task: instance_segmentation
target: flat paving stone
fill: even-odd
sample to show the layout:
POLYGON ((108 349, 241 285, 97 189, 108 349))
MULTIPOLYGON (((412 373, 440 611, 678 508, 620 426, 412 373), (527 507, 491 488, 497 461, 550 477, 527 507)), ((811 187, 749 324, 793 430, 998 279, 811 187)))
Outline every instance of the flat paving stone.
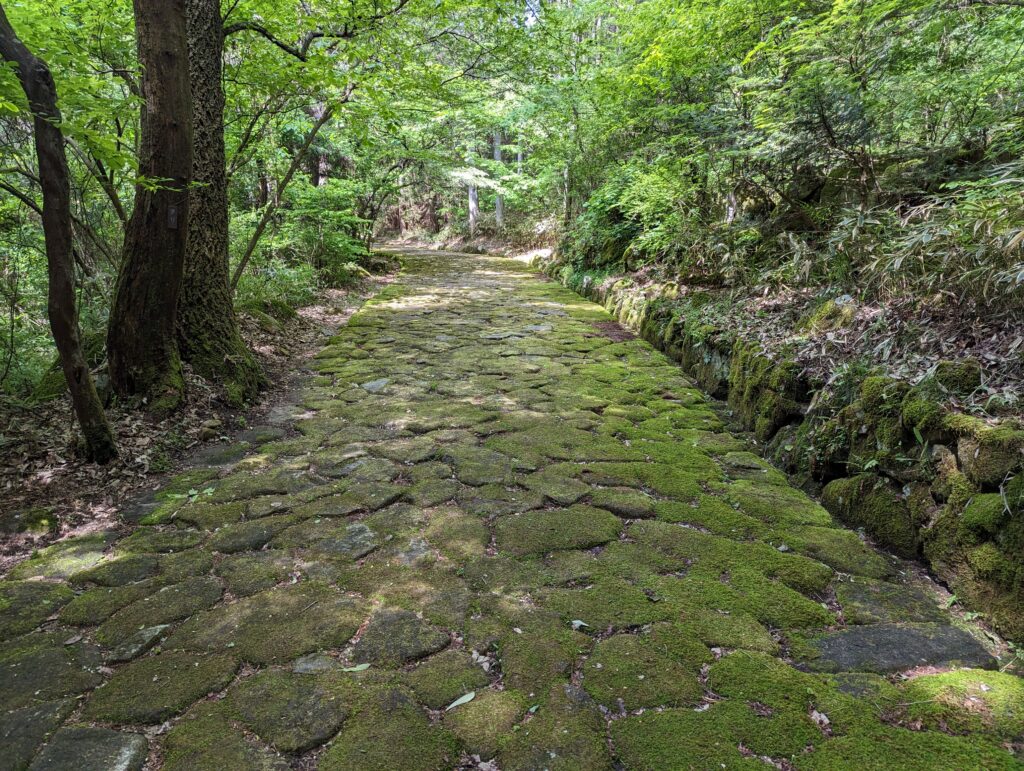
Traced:
POLYGON ((30 766, 30 771, 141 771, 147 759, 148 743, 142 734, 116 731, 103 728, 69 727, 57 732, 30 766))
POLYGON ((817 671, 840 672, 869 672, 884 673, 897 672, 923 666, 959 666, 985 668, 994 668, 998 662, 972 635, 963 630, 947 624, 876 624, 867 626, 857 626, 827 635, 813 642, 818 657, 807 662, 808 667, 817 671))

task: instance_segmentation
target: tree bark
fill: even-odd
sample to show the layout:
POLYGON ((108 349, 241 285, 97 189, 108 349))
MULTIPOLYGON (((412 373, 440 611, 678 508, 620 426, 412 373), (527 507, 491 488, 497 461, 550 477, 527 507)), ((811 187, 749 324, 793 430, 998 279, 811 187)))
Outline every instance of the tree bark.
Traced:
POLYGON ((178 309, 177 338, 181 355, 199 375, 224 385, 229 403, 237 406, 254 399, 265 382, 259 363, 241 338, 234 311, 229 279, 229 213, 224 126, 225 99, 222 80, 223 26, 218 0, 185 0, 189 53, 190 84, 193 108, 193 149, 192 178, 195 183, 189 193, 189 210, 183 280, 178 309))
MULTIPOLYGON (((496 226, 499 231, 503 230, 505 215, 505 204, 503 195, 497 191, 495 201, 495 214, 496 226)), ((503 135, 500 129, 494 132, 493 139, 493 160, 499 164, 503 163, 503 135)))
POLYGON ((176 337, 177 304, 181 288, 188 222, 189 190, 192 168, 192 113, 184 0, 134 0, 138 57, 142 69, 141 86, 143 101, 139 147, 139 174, 142 179, 136 187, 135 206, 126 231, 123 260, 119 272, 107 339, 111 384, 120 396, 142 398, 149 408, 162 413, 178 407, 185 392, 176 337))
POLYGON ((477 186, 471 183, 468 187, 468 206, 469 228, 469 235, 472 237, 476 235, 478 227, 479 217, 479 195, 477 186))
POLYGON ((76 308, 70 185, 55 84, 47 65, 31 53, 18 37, 9 22, 4 9, 0 5, 0 57, 14 65, 34 118, 34 136, 43 201, 42 217, 48 268, 48 317, 61 365, 70 393, 73 407, 84 437, 86 454, 90 460, 105 463, 117 457, 116 444, 93 381, 83 350, 76 308))

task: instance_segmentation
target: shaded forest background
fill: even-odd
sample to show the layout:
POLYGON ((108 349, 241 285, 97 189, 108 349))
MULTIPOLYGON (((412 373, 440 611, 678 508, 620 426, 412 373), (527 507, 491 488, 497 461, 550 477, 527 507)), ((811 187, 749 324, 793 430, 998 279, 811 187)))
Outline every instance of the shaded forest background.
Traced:
MULTIPOLYGON (((686 285, 728 292, 715 311, 727 317, 748 297, 781 296, 814 308, 837 297, 1010 325, 1017 319, 1024 282, 1024 178, 1021 167, 1024 12, 1014 0, 781 0, 514 2, 330 0, 295 2, 190 0, 165 4, 116 0, 5 2, 11 28, 53 74, 69 176, 75 310, 84 352, 105 405, 161 413, 181 406, 187 375, 205 378, 234 406, 253 400, 264 382, 258 364, 239 337, 233 314, 286 317, 325 287, 349 286, 376 267, 370 244, 382 234, 459 245, 481 239, 521 246, 557 246, 563 261, 588 275, 659 273, 686 285), (165 164, 184 157, 145 133, 144 109, 149 87, 166 88, 177 76, 176 122, 192 126, 181 145, 195 151, 190 166, 169 172, 165 164), (178 223, 182 244, 166 243, 132 221, 141 201, 185 193, 191 201, 192 221, 178 223), (161 45, 179 48, 178 72, 149 79, 140 61, 161 45), (156 40, 137 24, 149 7, 180 39, 156 40), (159 275, 157 246, 182 253, 180 271, 159 275), (163 327, 129 331, 163 301, 163 327), (150 348, 163 350, 144 367, 120 363, 150 348), (133 260, 145 267, 133 283, 133 260)), ((7 405, 42 403, 66 390, 47 320, 48 279, 41 184, 29 104, 13 65, 0 74, 0 390, 7 405)), ((981 404, 986 414, 1014 413, 1021 337, 1002 338, 991 367, 1007 374, 981 404)))

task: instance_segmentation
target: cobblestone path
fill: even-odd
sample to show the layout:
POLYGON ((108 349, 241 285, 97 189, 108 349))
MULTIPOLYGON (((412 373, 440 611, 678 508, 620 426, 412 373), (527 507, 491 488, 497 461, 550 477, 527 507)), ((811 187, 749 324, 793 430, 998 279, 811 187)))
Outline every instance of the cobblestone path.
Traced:
POLYGON ((410 252, 404 276, 363 308, 317 357, 318 371, 294 410, 280 410, 234 443, 205 449, 191 469, 151 498, 124 508, 125 528, 58 543, 16 567, 0 587, 0 769, 334 769, 849 769, 991 769, 1016 767, 1024 725, 1024 689, 969 631, 956 626, 924 587, 905 581, 899 564, 869 547, 730 434, 712 404, 663 356, 612 324, 602 309, 504 259, 410 252))

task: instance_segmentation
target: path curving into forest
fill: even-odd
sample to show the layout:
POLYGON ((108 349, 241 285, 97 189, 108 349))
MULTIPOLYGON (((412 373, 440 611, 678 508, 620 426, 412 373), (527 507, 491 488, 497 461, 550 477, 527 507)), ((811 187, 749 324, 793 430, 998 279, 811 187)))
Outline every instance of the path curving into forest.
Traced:
POLYGON ((416 769, 658 769, 759 767, 798 768, 1020 768, 1010 750, 1024 733, 1024 691, 971 633, 956 625, 924 586, 905 580, 900 563, 871 549, 725 429, 720 412, 666 358, 610 321, 605 311, 508 259, 433 252, 406 252, 404 275, 365 306, 316 358, 318 370, 294 409, 282 409, 231 444, 203 450, 194 467, 153 497, 122 509, 131 534, 102 532, 57 544, 13 569, 0 593, 0 767, 46 769, 416 769))

